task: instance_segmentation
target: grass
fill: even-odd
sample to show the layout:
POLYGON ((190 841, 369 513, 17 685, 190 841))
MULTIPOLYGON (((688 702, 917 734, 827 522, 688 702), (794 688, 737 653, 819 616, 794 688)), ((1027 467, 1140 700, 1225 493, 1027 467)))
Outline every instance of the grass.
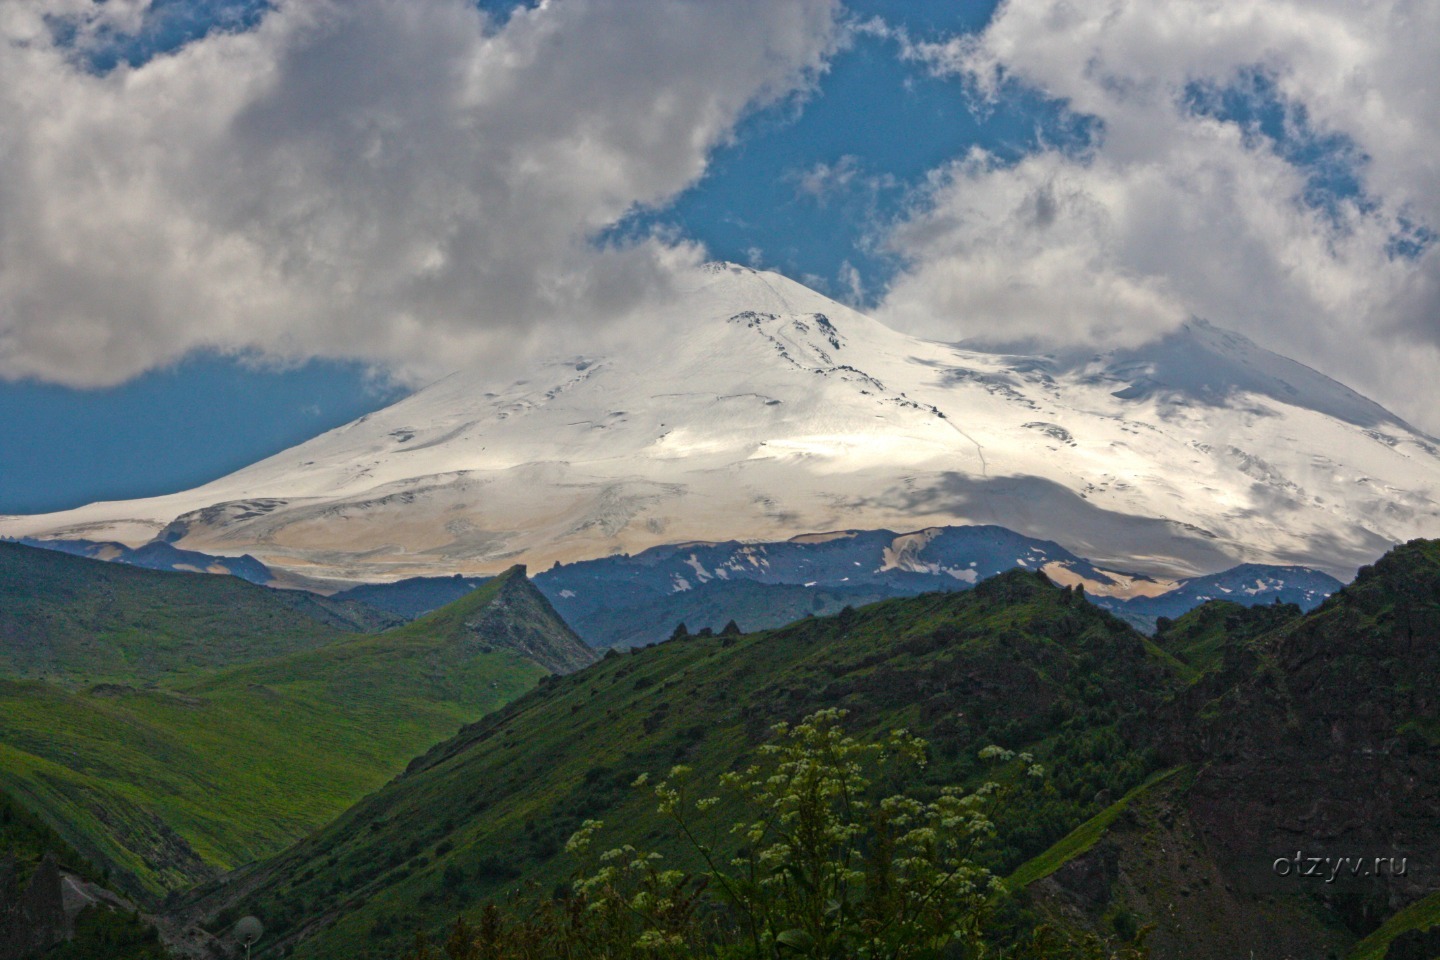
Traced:
POLYGON ((328 679, 315 675, 337 657, 317 657, 322 663, 295 662, 296 679, 257 683, 258 670, 247 669, 181 691, 131 690, 118 694, 67 691, 39 683, 0 683, 0 786, 32 799, 71 843, 94 859, 136 879, 140 892, 158 896, 273 852, 326 822, 399 771, 416 752, 526 690, 544 671, 510 651, 479 655, 441 683, 427 676, 423 650, 419 656, 384 658, 385 677, 343 673, 328 679))
POLYGON ((1383 960, 1390 944, 1398 935, 1414 930, 1424 931, 1440 924, 1440 892, 1435 892, 1399 911, 1373 932, 1357 944, 1349 955, 1348 960, 1383 960))
POLYGON ((345 607, 309 594, 271 590, 230 576, 153 571, 0 541, 0 675, 41 679, 78 688, 101 682, 168 682, 237 664, 325 646, 354 635, 355 623, 342 624, 345 607))
MULTIPOLYGON (((974 783, 986 774, 976 755, 989 742, 1086 757, 1055 790, 1037 792, 1005 814, 996 864, 1010 869, 1049 846, 1097 809, 1093 799, 1101 788, 1121 792, 1143 781, 1151 769, 1113 730, 1120 715, 1137 716, 1166 682, 1164 670, 1133 631, 1108 615, 1024 572, 988 581, 970 592, 887 601, 832 618, 809 618, 779 630, 739 637, 690 638, 613 656, 577 673, 553 679, 418 759, 405 774, 284 854, 234 879, 224 890, 205 890, 203 911, 254 912, 274 931, 269 950, 279 949, 307 925, 334 923, 295 946, 295 957, 383 957, 396 955, 416 927, 434 928, 487 896, 502 895, 521 875, 547 892, 573 870, 563 844, 585 818, 607 822, 598 844, 655 847, 665 830, 648 792, 628 787, 642 771, 661 776, 676 762, 693 765, 697 781, 710 781, 748 758, 776 720, 798 718, 823 706, 845 707, 854 732, 868 736, 906 725, 933 741, 935 757, 917 787, 933 791, 944 783, 974 783)), ((723 807, 716 811, 717 843, 729 843, 723 807)))
POLYGON ((169 687, 102 684, 81 691, 34 680, 0 680, 0 786, 36 811, 79 852, 111 869, 121 888, 152 900, 279 850, 332 819, 399 772, 408 760, 461 726, 523 694, 547 671, 509 649, 476 654, 456 634, 466 616, 494 600, 503 577, 436 615, 384 634, 351 636, 323 647, 197 676, 169 687))
POLYGON ((1040 855, 1024 863, 1007 878, 1007 885, 1012 889, 1019 889, 1050 875, 1070 861, 1090 850, 1131 803, 1145 794, 1155 786, 1189 768, 1175 767, 1155 774, 1078 827, 1040 855))

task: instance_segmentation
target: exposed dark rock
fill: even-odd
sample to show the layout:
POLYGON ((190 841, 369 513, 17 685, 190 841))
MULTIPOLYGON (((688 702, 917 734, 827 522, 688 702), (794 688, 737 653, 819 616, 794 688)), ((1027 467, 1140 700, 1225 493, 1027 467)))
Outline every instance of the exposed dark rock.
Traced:
POLYGON ((507 573, 496 596, 464 624, 466 632, 475 643, 510 649, 533 660, 557 674, 571 673, 596 661, 599 655, 582 641, 565 623, 546 598, 526 579, 524 566, 517 566, 507 573))
POLYGON ((1095 914, 1102 912, 1111 899, 1111 889, 1118 876, 1118 859, 1116 851, 1112 845, 1102 842, 1084 856, 1078 857, 1059 868, 1051 877, 1051 881, 1088 913, 1095 914))
POLYGON ((18 867, 13 858, 8 858, 0 867, 0 960, 21 960, 38 955, 66 938, 70 931, 70 924, 65 911, 61 874, 54 858, 47 854, 21 890, 18 880, 18 867))
POLYGON ((1440 956, 1440 926, 1435 926, 1423 931, 1417 930, 1408 931, 1392 940, 1384 956, 1384 960, 1434 960, 1440 956))
POLYGON ((1440 747, 1428 735, 1440 720, 1440 577, 1436 544, 1398 548, 1315 613, 1252 644, 1229 646, 1221 672, 1180 699, 1175 734, 1186 759, 1204 765, 1191 792, 1191 808, 1201 829, 1214 838, 1214 854, 1257 889, 1274 884, 1273 862, 1280 857, 1352 858, 1332 882, 1312 882, 1310 891, 1332 908, 1357 936, 1366 934, 1397 908, 1440 887, 1434 855, 1440 848, 1440 747), (1407 858, 1404 872, 1375 868, 1376 858, 1407 858), (1356 858, 1364 858, 1364 869, 1351 873, 1356 858))

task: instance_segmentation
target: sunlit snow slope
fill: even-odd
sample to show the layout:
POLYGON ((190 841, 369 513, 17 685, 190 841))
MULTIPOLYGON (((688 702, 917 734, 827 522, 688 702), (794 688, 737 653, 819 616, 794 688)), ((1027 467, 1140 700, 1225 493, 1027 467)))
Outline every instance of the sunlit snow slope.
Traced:
POLYGON ((1065 365, 1046 358, 982 353, 905 336, 779 275, 723 264, 711 266, 697 290, 655 321, 655 347, 625 355, 569 357, 541 365, 524 381, 494 382, 482 372, 457 373, 387 408, 202 487, 172 496, 88 506, 50 515, 0 518, 0 534, 143 542, 160 535, 185 548, 225 554, 251 553, 267 564, 321 576, 382 579, 428 573, 497 571, 519 560, 536 567, 685 540, 775 539, 825 530, 988 523, 1053 541, 1105 565, 1165 575, 1203 574, 1242 561, 1309 564, 1345 577, 1399 539, 1440 535, 1440 455, 1435 442, 1377 405, 1324 376, 1201 321, 1145 348, 1065 365))

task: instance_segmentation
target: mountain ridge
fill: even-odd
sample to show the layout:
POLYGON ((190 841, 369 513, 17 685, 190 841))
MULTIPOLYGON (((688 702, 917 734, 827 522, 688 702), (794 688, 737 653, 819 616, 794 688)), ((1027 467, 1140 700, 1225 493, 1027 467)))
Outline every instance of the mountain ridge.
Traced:
MULTIPOLYGON (((156 674, 103 672, 89 663, 71 663, 62 683, 0 675, 0 789, 22 802, 92 862, 111 871, 119 888, 147 903, 278 849, 320 826, 403 769, 408 760, 466 723, 520 695, 552 671, 593 659, 516 566, 440 611, 382 633, 343 633, 315 624, 311 633, 270 653, 260 634, 256 651, 244 657, 246 608, 235 603, 236 619, 216 621, 233 635, 216 635, 238 651, 213 667, 156 674)), ((118 581, 150 581, 229 599, 256 594, 297 620, 281 593, 223 577, 158 572, 0 543, 0 561, 8 551, 45 566, 72 568, 118 581)), ((49 620, 43 597, 26 609, 30 623, 49 620)), ((150 641, 128 629, 120 633, 125 643, 150 641)), ((198 602, 181 623, 197 621, 205 605, 198 602)), ((104 647, 112 641, 102 632, 91 646, 104 647)), ((81 585, 81 595, 103 592, 81 585)))
POLYGON ((397 624, 396 618, 355 603, 297 591, 275 591, 231 576, 152 570, 8 542, 0 542, 0 667, 19 677, 47 676, 72 682, 105 680, 155 680, 201 668, 218 668, 258 658, 331 643, 355 633, 397 624))
POLYGON ((310 576, 379 580, 438 574, 487 575, 519 560, 536 569, 684 540, 780 540, 810 531, 851 527, 912 529, 958 523, 992 523, 1057 543, 1102 565, 1167 577, 1204 575, 1243 562, 1315 566, 1344 578, 1363 562, 1415 534, 1440 534, 1440 449, 1432 439, 1328 377, 1210 325, 1194 324, 1149 346, 1082 360, 983 352, 908 336, 780 276, 722 263, 652 319, 655 342, 606 355, 558 357, 507 383, 479 370, 458 372, 385 408, 195 490, 141 501, 91 505, 59 514, 0 518, 0 535, 79 538, 136 544, 160 537, 182 549, 221 554, 249 553, 268 566, 310 576))
MULTIPOLYGON (((419 930, 436 930, 523 880, 542 893, 569 876, 562 842, 586 818, 606 821, 605 843, 655 849, 663 826, 648 791, 626 790, 638 774, 685 763, 702 784, 746 761, 773 723, 831 705, 845 708, 851 734, 872 737, 898 725, 922 732, 932 747, 922 780, 931 787, 983 775, 973 754, 986 742, 1035 752, 1051 780, 996 812, 1001 848, 989 864, 1011 878, 1019 897, 1007 918, 1094 932, 1119 947, 1148 925, 1155 960, 1223 960, 1240 947, 1260 960, 1300 956, 1383 957, 1389 943, 1421 944, 1440 886, 1433 855, 1440 850, 1440 740, 1434 736, 1440 703, 1425 684, 1440 653, 1440 541, 1415 542, 1397 548, 1308 615, 1285 605, 1247 609, 1219 600, 1190 612, 1151 641, 1039 572, 1016 569, 982 581, 971 591, 892 600, 747 636, 693 636, 607 658, 586 670, 548 682, 429 750, 382 790, 278 857, 194 893, 176 917, 208 926, 243 909, 278 918, 270 950, 302 958, 391 956, 419 930), (1300 881, 1274 869, 1297 850, 1328 857, 1410 856, 1409 875, 1339 876, 1334 883, 1300 881)), ((704 871, 704 864, 677 857, 666 868, 704 871)))

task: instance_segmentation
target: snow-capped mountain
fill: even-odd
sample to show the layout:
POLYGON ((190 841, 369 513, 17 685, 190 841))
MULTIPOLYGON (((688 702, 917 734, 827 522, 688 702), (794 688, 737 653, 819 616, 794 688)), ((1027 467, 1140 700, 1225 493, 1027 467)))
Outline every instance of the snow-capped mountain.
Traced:
MULTIPOLYGON (((666 639, 676 623, 719 630, 732 619, 745 630, 775 628, 807 614, 826 614, 886 597, 966 589, 987 578, 1017 568, 1042 572, 1056 584, 1084 588, 1090 601, 1151 632, 1158 616, 1175 617, 1213 598, 1250 606, 1286 601, 1309 611, 1342 586, 1341 582, 1309 568, 1243 564, 1224 572, 1174 581, 1103 570, 1052 542, 1029 538, 997 526, 973 525, 926 529, 902 534, 886 530, 853 530, 797 537, 783 542, 662 545, 628 556, 614 556, 556 566, 535 576, 535 584, 582 637, 595 646, 631 646, 666 639)), ((435 581, 453 591, 452 578, 435 581)), ((398 588, 374 587, 375 593, 398 588)))
POLYGON ((422 574, 492 572, 520 560, 535 568, 681 541, 780 540, 808 532, 859 528, 907 530, 958 523, 994 524, 1050 541, 1107 567, 1173 577, 1209 573, 1243 562, 1310 565, 1345 577, 1398 540, 1440 534, 1440 452, 1435 441, 1334 380, 1198 320, 1155 345, 1074 362, 982 352, 906 336, 779 275, 718 263, 694 290, 654 321, 655 347, 616 355, 555 358, 516 382, 495 382, 483 372, 459 372, 395 404, 202 487, 165 497, 92 505, 56 514, 0 518, 0 535, 81 538, 139 544, 158 536, 183 548, 222 554, 251 553, 267 565, 312 575, 375 580, 422 574))

